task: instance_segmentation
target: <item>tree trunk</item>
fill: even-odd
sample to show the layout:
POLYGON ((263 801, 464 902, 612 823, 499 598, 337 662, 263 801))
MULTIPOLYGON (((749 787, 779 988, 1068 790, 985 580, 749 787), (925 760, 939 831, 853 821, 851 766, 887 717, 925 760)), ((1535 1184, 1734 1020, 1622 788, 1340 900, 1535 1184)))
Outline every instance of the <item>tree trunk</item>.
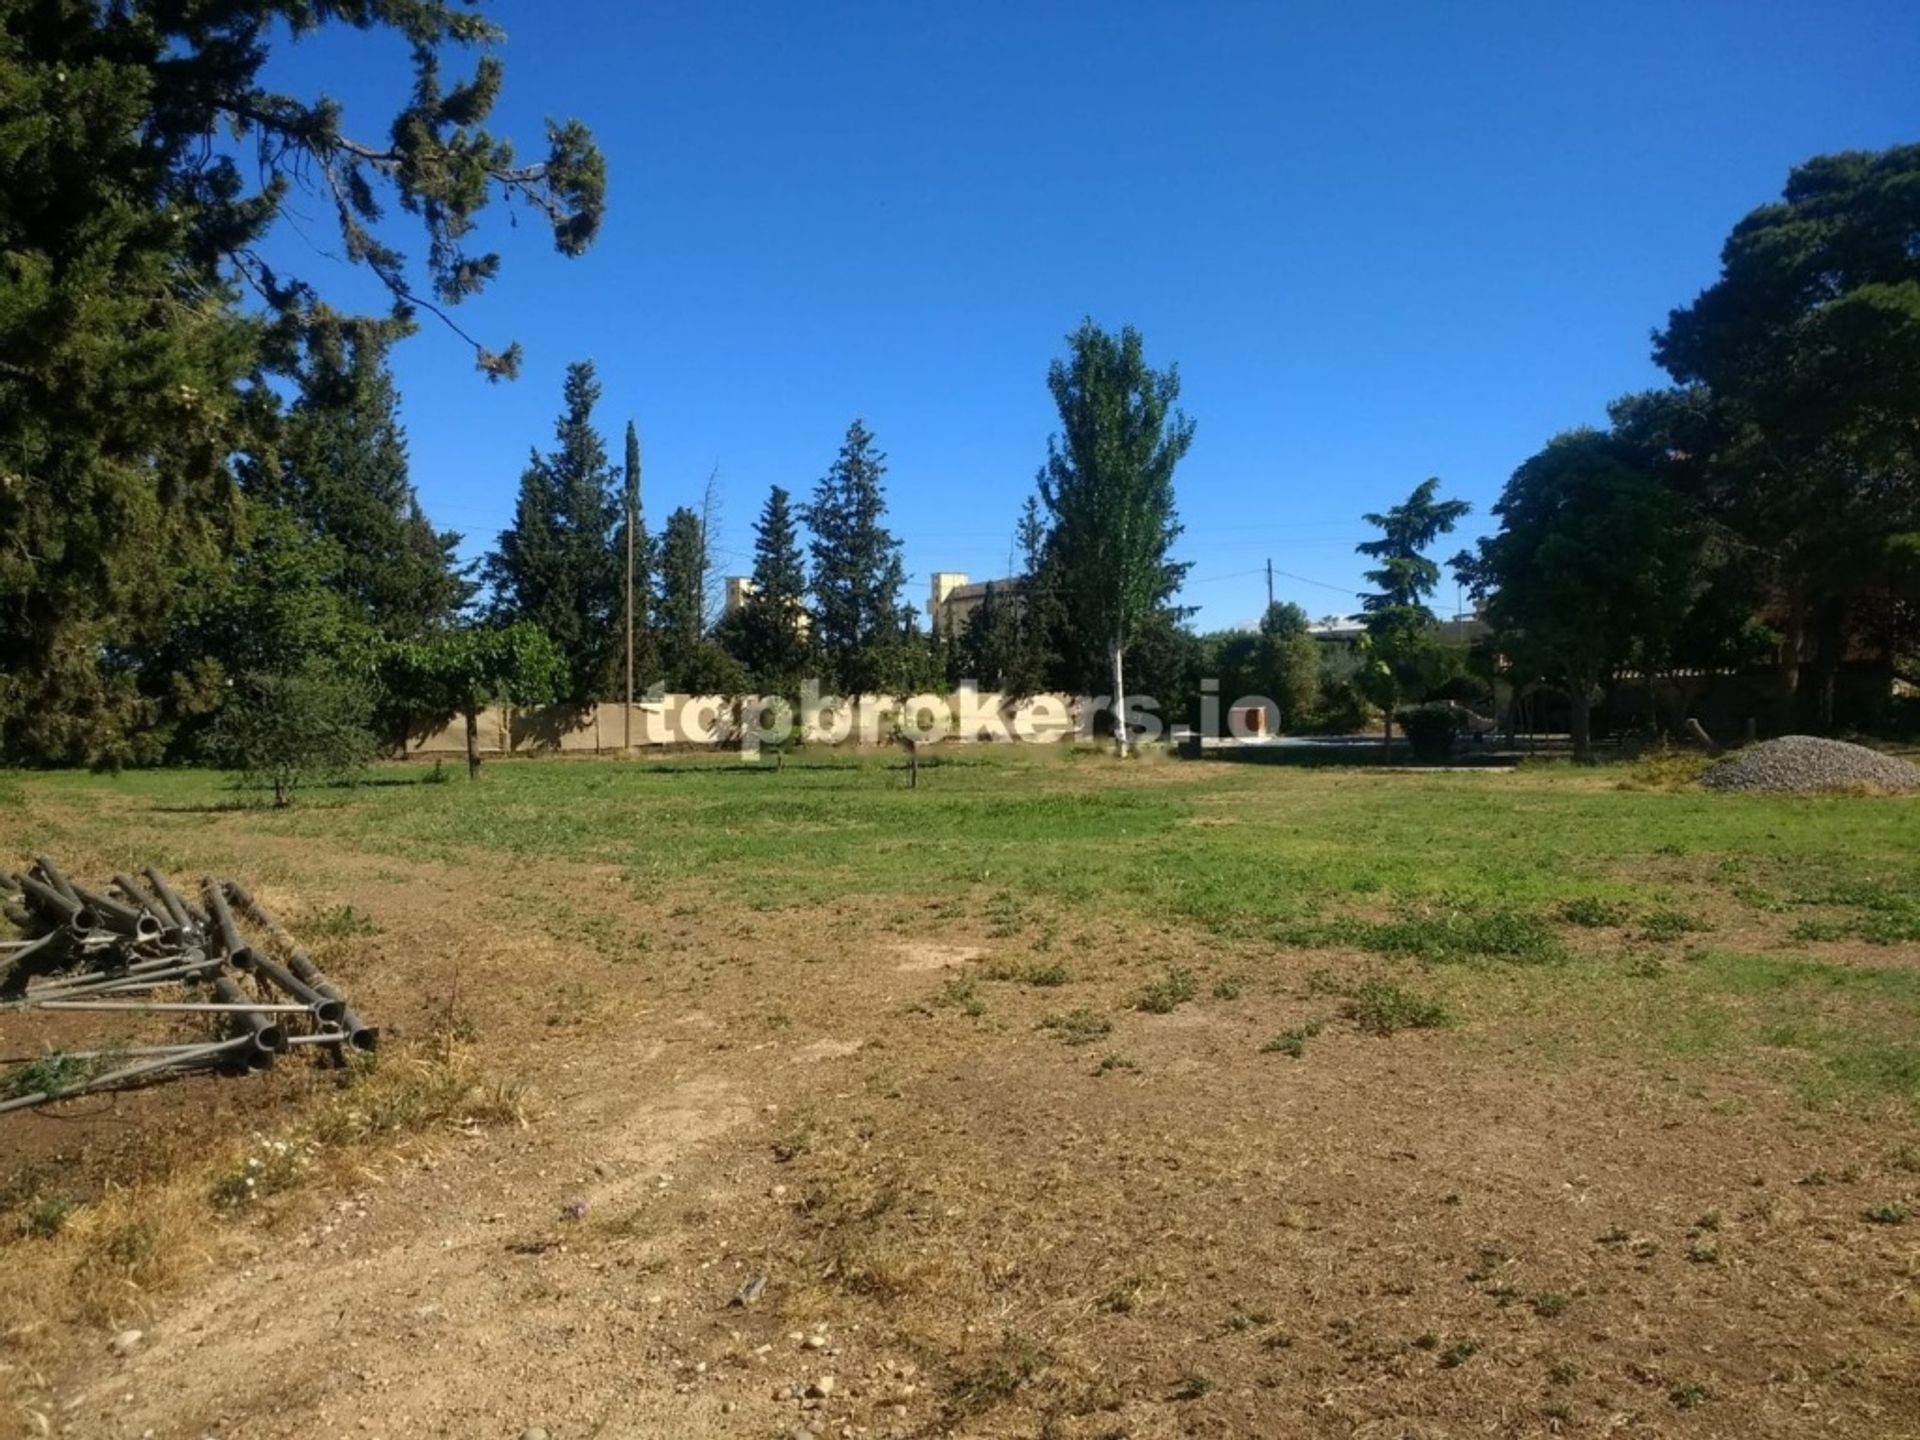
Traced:
POLYGON ((478 739, 477 716, 478 705, 470 699, 463 708, 469 780, 478 780, 482 762, 478 739))
POLYGON ((1109 644, 1113 689, 1113 726, 1118 755, 1123 759, 1129 754, 1129 742, 1126 723, 1126 699, 1123 670, 1123 647, 1117 639, 1109 644))
POLYGON ((1574 762, 1580 764, 1591 764, 1594 760, 1591 733, 1592 689, 1583 682, 1576 682, 1570 689, 1571 736, 1574 762))
POLYGON ((1393 728, 1392 710, 1389 706, 1384 712, 1383 721, 1383 750, 1390 749, 1392 740, 1393 728))

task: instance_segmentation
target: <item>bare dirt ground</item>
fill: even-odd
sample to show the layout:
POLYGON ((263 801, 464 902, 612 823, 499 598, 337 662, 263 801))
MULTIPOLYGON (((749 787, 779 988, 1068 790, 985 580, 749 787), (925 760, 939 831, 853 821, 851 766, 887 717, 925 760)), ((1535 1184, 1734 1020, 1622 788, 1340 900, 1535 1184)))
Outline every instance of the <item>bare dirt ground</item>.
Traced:
MULTIPOLYGON (((0 1349, 0 1388, 22 1433, 93 1437, 880 1436, 1895 1436, 1920 1434, 1920 1225, 1871 1224, 1862 1211, 1912 1178, 1887 1159, 1902 1135, 1880 1116, 1806 1109, 1781 1087, 1691 1062, 1632 1063, 1601 1045, 1574 1064, 1541 1054, 1514 1017, 1484 1007, 1463 1030, 1368 1036, 1342 1023, 1316 977, 1342 954, 1263 955, 1257 972, 1178 927, 1131 929, 1117 955, 1096 927, 1064 936, 1075 979, 1065 989, 998 978, 1057 955, 1034 931, 956 918, 950 905, 853 901, 758 911, 694 889, 639 898, 606 867, 541 861, 495 877, 274 837, 248 842, 253 871, 310 878, 258 888, 291 918, 350 902, 379 932, 332 945, 327 964, 402 1047, 449 1028, 471 1036, 482 1065, 525 1085, 526 1124, 448 1122, 376 1147, 240 1214, 205 1220, 201 1262, 164 1294, 130 1292, 92 1325, 51 1324, 0 1349), (1189 964, 1204 988, 1169 1015, 1126 1008, 1141 980, 1189 964), (1269 1035, 1319 1021, 1302 1057, 1261 1051, 1269 1035), (1082 1037, 1059 1017, 1085 1008, 1112 1028, 1082 1037), (565 922, 541 905, 552 886, 574 898, 565 922)), ((0 1146, 111 1175, 157 1120, 173 1135, 166 1154, 293 1122, 319 1081, 187 1085, 122 1097, 85 1123, 43 1117, 0 1127, 0 1146)))

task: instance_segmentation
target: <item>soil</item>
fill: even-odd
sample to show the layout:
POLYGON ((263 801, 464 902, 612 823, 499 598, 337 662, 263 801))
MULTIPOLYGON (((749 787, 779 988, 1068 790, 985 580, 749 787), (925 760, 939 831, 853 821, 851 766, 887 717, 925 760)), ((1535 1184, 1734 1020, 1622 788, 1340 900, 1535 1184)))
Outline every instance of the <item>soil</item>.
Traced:
MULTIPOLYGON (((1131 934, 1129 961, 1108 959, 1097 933, 1041 943, 878 903, 755 912, 694 895, 637 895, 603 867, 522 864, 481 902, 468 872, 279 839, 260 842, 272 871, 312 878, 256 889, 290 921, 350 901, 380 933, 328 943, 322 962, 398 1047, 449 1024, 474 1034, 487 1065, 532 1087, 526 1127, 454 1125, 362 1157, 342 1188, 311 1186, 207 1227, 213 1268, 175 1295, 129 1296, 121 1322, 143 1335, 117 1355, 110 1326, 0 1375, 24 1432, 94 1437, 460 1436, 928 1436, 1890 1436, 1920 1433, 1920 1223, 1874 1225, 1862 1213, 1894 1183, 1885 1118, 1808 1110, 1781 1088, 1682 1065, 1552 1064, 1499 1033, 1360 1035, 1311 981, 1328 953, 1269 956, 1243 994, 1155 1016, 1123 1009, 1144 975, 1215 961, 1184 931, 1131 934), (984 979, 992 961, 1069 963, 1065 990, 984 979), (1064 1044, 1046 1018, 1091 1003, 1114 1030, 1086 1045, 1064 1044), (599 942, 540 903, 552 886, 604 921, 599 942), (1300 1059, 1260 1051, 1270 1034, 1325 1021, 1300 1059), (952 1002, 952 984, 971 978, 984 1014, 952 1002)), ((325 1076, 173 1085, 0 1124, 0 1153, 101 1182, 138 1161, 289 1121, 325 1076)), ((37 1038, 5 1020, 0 1047, 37 1038)))

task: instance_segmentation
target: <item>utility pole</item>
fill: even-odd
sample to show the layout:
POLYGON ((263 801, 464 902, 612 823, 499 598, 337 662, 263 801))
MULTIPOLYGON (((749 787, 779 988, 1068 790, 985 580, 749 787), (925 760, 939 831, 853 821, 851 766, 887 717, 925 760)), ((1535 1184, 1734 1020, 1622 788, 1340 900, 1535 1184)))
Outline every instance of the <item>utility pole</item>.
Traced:
POLYGON ((1271 613, 1274 603, 1273 569, 1270 557, 1266 562, 1267 611, 1271 613))
POLYGON ((634 563, 639 504, 640 472, 640 453, 637 431, 630 420, 626 438, 625 650, 625 703, 623 713, 623 750, 629 757, 632 752, 632 714, 635 696, 634 691, 634 563))

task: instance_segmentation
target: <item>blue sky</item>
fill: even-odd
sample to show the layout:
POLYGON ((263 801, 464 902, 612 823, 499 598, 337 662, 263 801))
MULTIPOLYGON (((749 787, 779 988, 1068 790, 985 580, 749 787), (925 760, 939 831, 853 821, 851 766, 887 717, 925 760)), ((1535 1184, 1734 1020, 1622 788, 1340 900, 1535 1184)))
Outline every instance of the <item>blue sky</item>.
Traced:
MULTIPOLYGON (((720 473, 722 569, 747 569, 753 519, 772 483, 806 495, 859 415, 890 455, 889 496, 917 599, 931 570, 1004 573, 1013 525, 1055 427, 1045 369, 1080 318, 1140 327, 1156 364, 1177 360, 1198 438, 1177 482, 1197 624, 1231 626, 1258 616, 1269 558, 1279 594, 1318 614, 1352 608, 1361 513, 1391 504, 1429 474, 1475 506, 1474 532, 1513 467, 1559 429, 1602 421, 1610 397, 1657 383, 1647 335, 1713 277, 1725 233, 1811 154, 1920 140, 1920 17, 1911 0, 1294 3, 691 3, 509 0, 486 7, 509 31, 499 128, 535 151, 544 115, 578 115, 596 131, 611 165, 608 221, 588 257, 561 261, 533 219, 488 215, 505 272, 459 319, 484 339, 525 345, 522 379, 490 387, 431 320, 395 357, 417 486, 432 516, 480 553, 506 521, 528 446, 548 443, 565 364, 590 357, 604 380, 603 427, 615 451, 629 415, 641 426, 651 524, 720 473)), ((281 81, 343 98, 350 126, 377 137, 407 83, 402 47, 347 37, 305 42, 275 60, 281 81)), ((365 283, 328 258, 324 207, 311 199, 274 249, 346 302, 373 303, 365 283)))

